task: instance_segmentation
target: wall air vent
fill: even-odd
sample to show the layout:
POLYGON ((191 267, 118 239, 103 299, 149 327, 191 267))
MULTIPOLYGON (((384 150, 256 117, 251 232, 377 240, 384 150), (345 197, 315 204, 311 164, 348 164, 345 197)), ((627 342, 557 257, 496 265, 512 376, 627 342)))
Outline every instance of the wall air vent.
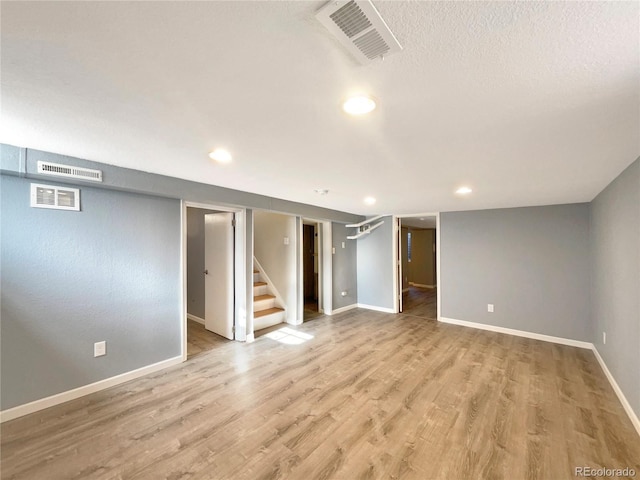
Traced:
POLYGON ((370 0, 361 1, 351 0, 349 1, 331 1, 324 6, 316 13, 316 17, 346 48, 360 63, 367 64, 378 58, 386 56, 401 51, 401 46, 370 0))
POLYGON ((80 211, 80 190, 71 188, 47 185, 35 184, 31 184, 31 207, 80 211))
POLYGON ((38 173, 47 175, 60 176, 98 182, 102 182, 102 171, 59 164, 47 162, 39 161, 37 163, 38 173))

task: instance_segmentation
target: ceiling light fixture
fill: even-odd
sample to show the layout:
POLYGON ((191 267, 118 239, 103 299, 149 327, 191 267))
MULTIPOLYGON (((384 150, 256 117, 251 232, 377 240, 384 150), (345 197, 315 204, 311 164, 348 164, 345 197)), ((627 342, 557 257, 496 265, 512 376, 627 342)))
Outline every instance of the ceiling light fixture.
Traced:
POLYGON ((369 113, 376 108, 376 101, 370 96, 363 94, 360 94, 349 97, 346 101, 343 102, 342 107, 345 112, 351 115, 356 115, 354 116, 363 115, 369 113))
POLYGON ((329 190, 327 189, 323 189, 319 188, 314 190, 315 192, 316 193, 320 195, 324 195, 328 194, 329 190))
POLYGON ((376 199, 373 197, 369 196, 364 199, 364 203, 368 205, 372 205, 376 203, 376 199))
POLYGON ((471 193, 472 193, 472 189, 466 186, 464 186, 459 188, 454 192, 458 195, 467 195, 471 193))
POLYGON ((209 157, 214 160, 220 163, 228 163, 232 161, 232 156, 229 151, 221 148, 217 148, 209 153, 209 157))

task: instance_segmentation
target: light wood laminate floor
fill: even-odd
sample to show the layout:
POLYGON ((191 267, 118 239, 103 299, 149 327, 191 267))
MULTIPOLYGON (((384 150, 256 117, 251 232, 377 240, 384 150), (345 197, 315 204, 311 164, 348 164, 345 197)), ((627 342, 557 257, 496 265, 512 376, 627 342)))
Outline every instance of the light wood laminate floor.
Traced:
POLYGON ((264 335, 251 344, 221 341, 211 349, 199 348, 186 363, 148 376, 2 425, 2 479, 14 479, 319 479, 572 479, 575 466, 618 468, 633 467, 640 476, 640 440, 607 381, 591 351, 429 321, 419 317, 353 310, 336 316, 320 318, 293 329, 313 337, 298 345, 282 344, 264 335))
POLYGON ((437 318, 437 292, 436 288, 430 289, 420 287, 410 286, 408 290, 403 293, 403 314, 410 315, 426 318, 435 319, 437 318))

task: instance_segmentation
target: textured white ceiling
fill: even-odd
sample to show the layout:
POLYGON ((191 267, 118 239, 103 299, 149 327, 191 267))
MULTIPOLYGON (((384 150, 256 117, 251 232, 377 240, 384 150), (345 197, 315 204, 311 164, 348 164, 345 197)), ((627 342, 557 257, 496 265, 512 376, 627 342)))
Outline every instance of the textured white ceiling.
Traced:
POLYGON ((1 2, 2 111, 0 141, 361 214, 429 212, 589 201, 640 154, 640 2, 373 2, 405 50, 366 67, 357 64, 313 17, 321 2, 1 2), (363 89, 379 98, 379 109, 366 118, 350 118, 341 112, 339 103, 349 92, 363 89), (211 163, 206 152, 221 144, 233 152, 234 163, 222 166, 211 163), (453 190, 464 183, 475 189, 467 199, 454 196, 453 190), (362 200, 367 194, 377 197, 377 204, 367 207, 362 200), (314 188, 329 188, 328 196, 316 195, 314 188))

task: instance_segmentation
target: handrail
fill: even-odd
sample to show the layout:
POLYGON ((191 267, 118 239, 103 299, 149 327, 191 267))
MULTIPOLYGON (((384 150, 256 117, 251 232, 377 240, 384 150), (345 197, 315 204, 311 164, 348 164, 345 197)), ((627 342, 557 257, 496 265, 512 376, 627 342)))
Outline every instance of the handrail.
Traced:
POLYGON ((382 214, 377 216, 370 219, 367 219, 359 223, 346 225, 347 228, 358 228, 366 224, 371 223, 387 215, 382 214))
POLYGON ((348 239, 357 239, 365 235, 370 233, 384 223, 384 221, 382 221, 378 223, 365 230, 362 231, 355 235, 345 237, 348 239))

